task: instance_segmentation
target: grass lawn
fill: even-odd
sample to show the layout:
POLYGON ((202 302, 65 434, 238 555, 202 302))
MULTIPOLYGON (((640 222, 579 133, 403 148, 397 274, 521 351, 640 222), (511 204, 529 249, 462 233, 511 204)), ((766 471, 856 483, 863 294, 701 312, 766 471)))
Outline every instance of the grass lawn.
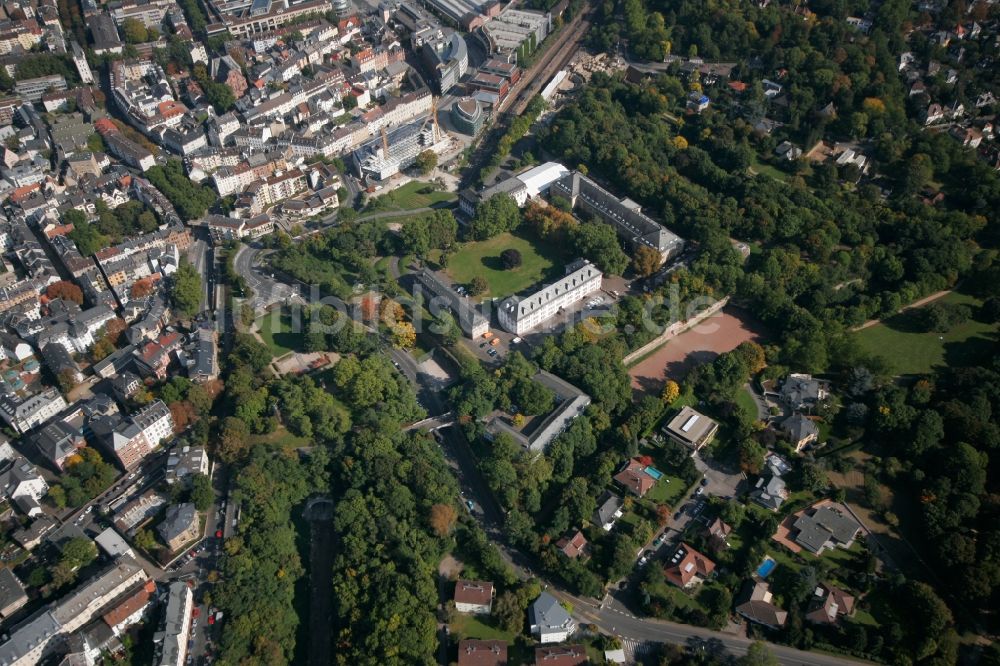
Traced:
POLYGON ((740 407, 752 418, 756 421, 758 412, 756 403, 753 398, 746 389, 740 388, 736 394, 736 404, 740 407))
POLYGON ((755 156, 751 167, 755 173, 769 176, 783 182, 788 181, 789 175, 769 164, 762 162, 755 156))
MULTIPOLYGON (((944 365, 964 365, 973 364, 987 353, 990 347, 988 336, 996 333, 998 326, 978 322, 973 319, 954 327, 945 334, 919 332, 910 330, 907 313, 900 313, 879 324, 859 331, 854 334, 862 349, 885 358, 896 372, 903 374, 923 374, 931 372, 934 367, 944 365)), ((953 292, 935 302, 968 305, 979 307, 980 301, 970 296, 953 292)))
POLYGON ((452 633, 463 639, 470 638, 484 640, 496 639, 505 641, 509 643, 513 642, 514 634, 486 623, 483 618, 473 615, 456 613, 455 620, 450 624, 452 633))
POLYGON ((510 233, 504 233, 488 240, 465 243, 449 260, 447 270, 455 282, 468 285, 476 275, 485 278, 491 289, 482 296, 505 297, 519 292, 551 275, 554 265, 560 254, 555 247, 510 233), (499 255, 506 249, 516 249, 521 253, 522 265, 512 270, 504 269, 499 255))
POLYGON ((279 427, 273 432, 263 435, 251 435, 248 439, 251 447, 258 444, 262 444, 266 446, 288 450, 313 446, 314 442, 310 439, 293 435, 283 427, 279 427))
POLYGON ((412 181, 399 188, 384 194, 386 205, 380 205, 376 207, 368 207, 372 210, 399 211, 430 207, 435 204, 452 202, 457 200, 457 195, 452 192, 441 191, 421 192, 430 185, 424 182, 412 181))
POLYGON ((283 315, 279 316, 276 312, 260 318, 257 322, 260 336, 271 350, 273 357, 277 358, 294 351, 302 351, 302 332, 292 332, 292 323, 289 317, 283 315))
MULTIPOLYGON (((653 487, 644 498, 658 504, 665 503, 674 511, 677 503, 684 494, 688 487, 682 478, 664 473, 664 475, 653 487)), ((653 464, 658 470, 663 471, 660 466, 653 464)))

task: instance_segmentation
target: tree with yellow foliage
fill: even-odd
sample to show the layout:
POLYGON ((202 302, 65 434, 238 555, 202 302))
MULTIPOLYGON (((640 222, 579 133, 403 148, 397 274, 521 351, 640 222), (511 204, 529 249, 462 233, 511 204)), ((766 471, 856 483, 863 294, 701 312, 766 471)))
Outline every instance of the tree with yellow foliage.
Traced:
POLYGON ((411 323, 407 322, 399 322, 392 328, 394 345, 397 347, 406 349, 411 348, 415 345, 416 337, 415 329, 411 323))
POLYGON ((669 406, 675 401, 676 401, 680 394, 680 388, 677 382, 672 380, 668 380, 665 385, 661 395, 661 399, 664 404, 669 406))
POLYGON ((679 150, 686 150, 689 146, 688 142, 685 137, 680 135, 676 135, 672 141, 674 147, 679 150))

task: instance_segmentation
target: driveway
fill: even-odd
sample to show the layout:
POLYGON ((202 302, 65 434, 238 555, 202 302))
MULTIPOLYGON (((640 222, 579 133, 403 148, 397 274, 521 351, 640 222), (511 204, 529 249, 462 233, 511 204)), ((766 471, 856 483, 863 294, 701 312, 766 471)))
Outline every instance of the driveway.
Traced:
POLYGON ((745 480, 745 476, 740 470, 721 465, 718 461, 711 459, 706 460, 699 454, 694 455, 694 462, 696 467, 708 481, 703 493, 706 496, 733 497, 737 496, 740 484, 745 480))

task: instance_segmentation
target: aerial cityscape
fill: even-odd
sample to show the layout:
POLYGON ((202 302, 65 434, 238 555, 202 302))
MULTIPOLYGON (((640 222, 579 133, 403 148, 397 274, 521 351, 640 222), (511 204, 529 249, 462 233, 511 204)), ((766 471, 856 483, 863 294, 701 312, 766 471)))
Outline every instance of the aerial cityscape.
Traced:
POLYGON ((273 666, 572 666, 589 663, 670 666, 1000 666, 1000 23, 995 0, 0 0, 0 666, 273 666))

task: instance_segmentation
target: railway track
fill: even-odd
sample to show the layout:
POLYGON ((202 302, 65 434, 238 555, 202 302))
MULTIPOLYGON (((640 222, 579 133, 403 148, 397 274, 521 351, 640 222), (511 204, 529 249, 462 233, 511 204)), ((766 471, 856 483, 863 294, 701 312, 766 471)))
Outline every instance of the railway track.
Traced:
POLYGON ((506 109, 501 105, 500 114, 509 113, 515 116, 522 114, 533 97, 538 94, 549 80, 570 61, 590 26, 588 6, 587 11, 580 12, 570 23, 565 26, 558 38, 557 43, 548 48, 542 59, 533 66, 532 71, 523 78, 524 86, 516 96, 511 96, 504 102, 510 106, 506 109))

